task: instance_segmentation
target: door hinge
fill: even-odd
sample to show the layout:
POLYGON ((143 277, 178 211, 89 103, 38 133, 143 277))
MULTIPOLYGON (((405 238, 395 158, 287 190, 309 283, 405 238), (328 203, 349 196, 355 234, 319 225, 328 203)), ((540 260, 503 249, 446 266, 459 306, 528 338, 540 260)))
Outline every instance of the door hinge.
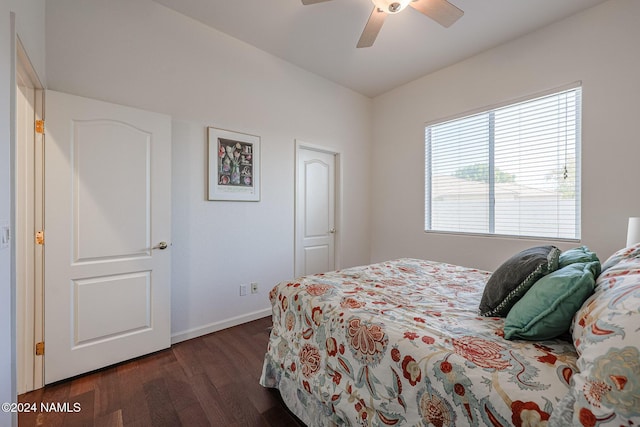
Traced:
POLYGON ((39 134, 44 134, 44 120, 36 120, 35 123, 35 132, 39 134))
POLYGON ((41 245, 43 245, 45 241, 44 235, 44 231, 41 230, 41 231, 36 232, 35 240, 36 244, 41 245))
POLYGON ((43 342, 37 342, 35 346, 35 354, 38 355, 44 355, 45 347, 45 343, 43 342))

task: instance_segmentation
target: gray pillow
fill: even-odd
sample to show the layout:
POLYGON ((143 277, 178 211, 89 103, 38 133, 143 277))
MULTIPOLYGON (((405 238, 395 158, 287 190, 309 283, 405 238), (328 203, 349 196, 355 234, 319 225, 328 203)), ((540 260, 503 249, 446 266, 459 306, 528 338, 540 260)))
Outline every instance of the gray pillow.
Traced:
POLYGON ((561 252, 557 247, 549 245, 529 248, 513 256, 501 265, 490 277, 485 287, 479 307, 481 316, 498 317, 505 317, 513 306, 533 285, 540 278, 558 269, 559 257, 561 252))

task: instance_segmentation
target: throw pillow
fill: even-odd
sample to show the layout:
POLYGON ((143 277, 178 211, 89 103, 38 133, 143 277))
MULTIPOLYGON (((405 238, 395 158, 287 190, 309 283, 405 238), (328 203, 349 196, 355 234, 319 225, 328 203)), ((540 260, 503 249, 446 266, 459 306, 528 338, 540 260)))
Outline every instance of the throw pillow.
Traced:
POLYGON ((584 302, 593 292, 596 278, 600 271, 600 265, 599 260, 587 263, 574 263, 549 274, 538 280, 531 288, 512 308, 507 315, 504 326, 504 338, 509 339, 542 340, 552 339, 569 331, 573 317, 584 302))
POLYGON ((595 253, 590 251, 585 245, 580 247, 574 248, 561 253, 559 257, 559 270, 571 264, 576 263, 586 263, 596 261, 600 261, 595 253))
POLYGON ((567 417, 574 417, 570 425, 596 425, 600 427, 610 427, 640 425, 640 323, 640 243, 634 247, 624 249, 615 254, 606 262, 608 266, 596 280, 595 292, 575 315, 574 320, 573 340, 579 357, 577 361, 578 372, 573 375, 569 395, 563 401, 567 401, 568 410, 556 412, 555 408, 549 420, 549 426, 565 426, 567 417))
POLYGON ((633 257, 640 255, 640 243, 637 244, 630 247, 620 249, 610 256, 602 265, 602 271, 604 272, 609 269, 616 266, 620 262, 633 257))
POLYGON ((479 307, 481 316, 490 316, 505 317, 511 308, 533 285, 537 280, 558 268, 559 256, 561 252, 556 246, 540 246, 527 249, 515 255, 502 264, 490 277, 485 287, 479 307))

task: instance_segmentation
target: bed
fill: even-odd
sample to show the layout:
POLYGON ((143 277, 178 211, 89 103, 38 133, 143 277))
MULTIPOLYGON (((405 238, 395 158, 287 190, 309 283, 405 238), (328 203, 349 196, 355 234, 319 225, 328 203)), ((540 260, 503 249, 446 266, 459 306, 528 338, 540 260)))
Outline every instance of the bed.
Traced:
MULTIPOLYGON (((488 272, 439 262, 405 258, 304 277, 278 284, 270 293, 273 324, 260 382, 264 386, 278 389, 287 407, 308 426, 392 425, 489 426, 581 425, 625 425, 629 422, 640 424, 640 370, 637 359, 640 317, 640 249, 640 245, 617 252, 600 268, 591 268, 593 283, 573 312, 564 333, 553 339, 537 340, 504 337, 505 329, 512 331, 514 320, 499 316, 480 316, 479 306, 492 275, 488 272), (617 385, 618 396, 611 398, 611 379, 595 380, 590 370, 594 365, 607 372, 598 352, 603 352, 602 342, 613 344, 622 352, 617 385), (625 306, 617 311, 612 301, 625 306), (574 329, 574 317, 579 322, 574 329)), ((544 291, 537 276, 526 292, 516 298, 515 304, 520 304, 526 295, 531 295, 548 310, 550 304, 533 291, 544 291)), ((556 273, 566 267, 556 266, 543 274, 555 289, 559 287, 556 273)), ((557 326, 559 320, 553 319, 551 327, 557 326)), ((569 298, 554 296, 554 301, 569 298)), ((575 282, 570 295, 575 295, 575 282)))

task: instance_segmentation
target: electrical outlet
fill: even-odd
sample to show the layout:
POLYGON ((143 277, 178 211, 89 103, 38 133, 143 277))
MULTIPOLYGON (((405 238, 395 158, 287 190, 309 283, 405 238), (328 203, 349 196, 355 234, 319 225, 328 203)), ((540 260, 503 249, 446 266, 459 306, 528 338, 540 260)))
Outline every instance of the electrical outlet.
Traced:
POLYGON ((251 293, 254 294, 258 293, 258 283, 256 282, 251 282, 251 293))
POLYGON ((245 284, 241 284, 240 287, 240 296, 246 296, 247 294, 247 285, 245 284))

